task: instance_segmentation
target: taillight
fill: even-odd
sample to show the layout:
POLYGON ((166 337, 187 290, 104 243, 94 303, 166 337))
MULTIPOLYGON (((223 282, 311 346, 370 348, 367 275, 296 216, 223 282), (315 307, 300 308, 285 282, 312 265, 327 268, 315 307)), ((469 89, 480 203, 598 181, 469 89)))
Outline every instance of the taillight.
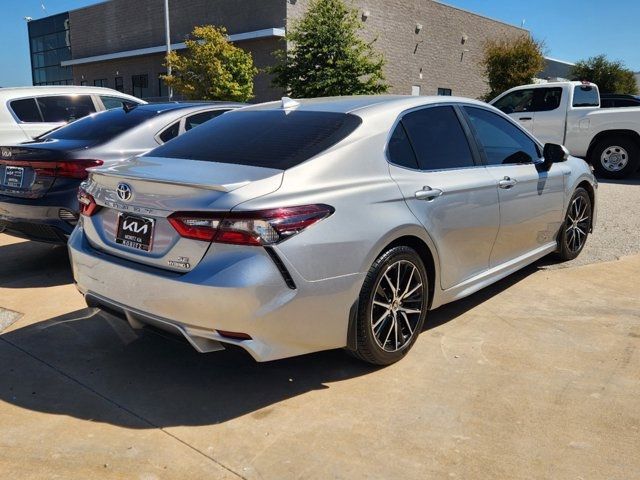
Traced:
POLYGON ((13 161, 3 160, 0 164, 15 166, 20 166, 33 168, 37 175, 41 177, 58 177, 71 178, 83 180, 88 177, 87 169, 103 165, 103 160, 91 160, 79 159, 77 160, 53 161, 36 161, 14 160, 13 161))
POLYGON ((87 169, 100 166, 103 164, 103 160, 73 160, 69 161, 56 162, 56 176, 59 177, 72 178, 85 180, 88 176, 87 169))
POLYGON ((168 220, 182 237, 222 243, 259 246, 275 244, 298 233, 319 221, 331 215, 335 211, 331 206, 320 204, 310 205, 246 212, 214 213, 198 212, 176 213, 171 215, 168 220))
POLYGON ((85 216, 89 217, 98 211, 100 207, 95 201, 94 197, 90 194, 82 187, 80 187, 77 196, 79 204, 79 209, 81 214, 85 216))

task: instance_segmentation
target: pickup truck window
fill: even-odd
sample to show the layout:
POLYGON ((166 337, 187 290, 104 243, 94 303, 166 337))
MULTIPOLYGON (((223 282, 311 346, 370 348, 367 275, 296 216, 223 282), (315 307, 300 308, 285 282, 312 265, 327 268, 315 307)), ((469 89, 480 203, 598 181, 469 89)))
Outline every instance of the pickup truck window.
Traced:
POLYGON ((598 107, 600 103, 599 102, 599 94, 596 88, 586 85, 582 85, 574 87, 573 107, 598 107))
POLYGON ((534 112, 551 111, 559 108, 562 96, 562 88, 556 87, 550 87, 548 88, 540 88, 520 90, 515 91, 503 97, 494 104, 495 107, 508 114, 524 112, 534 112))
POLYGON ((535 90, 533 101, 533 111, 536 112, 551 111, 559 108, 562 96, 562 88, 556 87, 551 88, 539 88, 535 90))
POLYGON ((476 136, 485 153, 487 165, 504 165, 530 163, 539 157, 539 150, 536 144, 516 126, 498 115, 485 109, 465 106, 464 108, 469 117, 476 136))
POLYGON ((507 114, 532 111, 534 93, 534 89, 527 89, 523 90, 518 90, 506 95, 497 101, 494 105, 497 108, 507 114))

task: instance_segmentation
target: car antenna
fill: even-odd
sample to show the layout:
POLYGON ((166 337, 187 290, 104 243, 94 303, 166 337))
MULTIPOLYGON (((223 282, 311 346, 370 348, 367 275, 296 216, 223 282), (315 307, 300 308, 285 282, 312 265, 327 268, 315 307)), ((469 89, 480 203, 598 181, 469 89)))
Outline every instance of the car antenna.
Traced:
POLYGON ((282 97, 281 102, 282 102, 281 107, 283 109, 289 109, 299 107, 300 103, 288 97, 282 97))

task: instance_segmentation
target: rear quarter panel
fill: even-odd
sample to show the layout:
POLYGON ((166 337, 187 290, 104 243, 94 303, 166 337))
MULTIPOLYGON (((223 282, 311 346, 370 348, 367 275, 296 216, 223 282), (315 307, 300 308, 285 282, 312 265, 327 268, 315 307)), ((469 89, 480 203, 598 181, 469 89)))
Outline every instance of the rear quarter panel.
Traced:
POLYGON ((240 204, 235 210, 248 210, 318 203, 327 204, 335 208, 334 214, 295 236, 279 244, 277 250, 297 273, 307 281, 314 281, 367 272, 384 247, 401 236, 410 235, 420 237, 431 249, 433 245, 424 229, 408 208, 401 192, 389 174, 389 168, 384 153, 389 128, 393 119, 365 119, 362 126, 347 139, 321 155, 285 172, 281 188, 272 194, 240 204))

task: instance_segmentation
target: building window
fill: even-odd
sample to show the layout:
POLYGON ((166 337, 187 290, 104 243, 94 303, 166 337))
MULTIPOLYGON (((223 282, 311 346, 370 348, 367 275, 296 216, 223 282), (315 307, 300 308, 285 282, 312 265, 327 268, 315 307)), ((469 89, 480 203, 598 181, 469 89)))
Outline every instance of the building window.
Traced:
POLYGON ((80 86, 87 86, 87 82, 86 80, 82 80, 80 83, 80 86))
POLYGON ((120 77, 115 77, 115 90, 120 92, 124 93, 124 90, 123 77, 119 76, 120 77))
POLYGON ((145 98, 150 96, 148 76, 147 73, 143 75, 133 75, 132 77, 133 95, 139 98, 145 98))
POLYGON ((158 74, 158 88, 159 96, 168 99, 169 95, 168 87, 162 78, 162 76, 166 75, 166 71, 165 73, 162 73, 158 74))
POLYGON ((95 80, 94 81, 94 86, 101 87, 108 87, 108 84, 107 79, 97 79, 95 80))
POLYGON ((437 95, 442 96, 451 96, 452 94, 452 90, 448 88, 438 88, 437 93, 437 95))
POLYGON ((421 92, 421 87, 418 85, 413 85, 411 91, 411 95, 414 96, 419 96, 421 92))
POLYGON ((73 83, 72 67, 62 67, 60 62, 71 59, 69 20, 68 12, 28 22, 29 45, 31 57, 32 77, 33 85, 64 85, 73 83))

